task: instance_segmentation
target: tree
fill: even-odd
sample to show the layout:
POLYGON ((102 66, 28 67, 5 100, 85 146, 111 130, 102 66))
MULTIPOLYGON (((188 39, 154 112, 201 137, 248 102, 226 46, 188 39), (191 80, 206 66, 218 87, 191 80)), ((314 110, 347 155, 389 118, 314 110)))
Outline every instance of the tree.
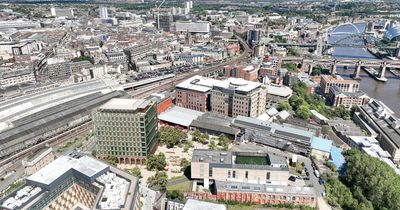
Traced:
POLYGON ((287 52, 288 56, 298 56, 299 54, 296 49, 292 48, 288 48, 288 54, 287 52))
POLYGON ((223 134, 221 134, 220 136, 219 134, 218 141, 218 145, 222 147, 222 150, 226 151, 227 149, 228 151, 229 145, 231 142, 231 140, 223 134))
POLYGON ((400 176, 398 176, 390 166, 377 158, 370 156, 355 149, 344 151, 344 155, 346 160, 346 170, 341 180, 347 186, 354 192, 359 193, 354 195, 363 199, 359 194, 361 193, 366 199, 370 201, 375 209, 400 209, 400 176))
POLYGON ((217 148, 217 146, 214 140, 211 140, 209 145, 209 149, 212 150, 216 150, 217 148))
POLYGON ((313 115, 312 114, 307 105, 302 105, 297 109, 296 113, 299 117, 306 120, 311 119, 309 118, 313 115))
POLYGON ((296 95, 292 96, 289 99, 289 104, 294 108, 292 109, 297 110, 301 105, 305 104, 305 100, 302 98, 296 95))
POLYGON ((321 75, 322 71, 322 68, 319 66, 315 66, 317 67, 314 67, 312 72, 311 75, 313 76, 317 76, 321 75))
POLYGON ((182 168, 181 172, 182 171, 185 171, 187 167, 191 165, 191 162, 186 159, 187 158, 182 158, 180 164, 180 165, 182 168))
POLYGON ((334 111, 335 116, 336 116, 340 118, 347 119, 345 120, 350 119, 350 114, 351 114, 350 110, 349 110, 345 107, 343 105, 339 105, 341 106, 335 108, 334 111))
POLYGON ((164 170, 167 164, 165 156, 163 153, 161 153, 157 155, 150 155, 146 162, 146 166, 148 170, 164 170))
POLYGON ((166 173, 162 171, 157 171, 154 176, 149 177, 149 179, 147 181, 148 186, 152 188, 157 188, 165 191, 168 180, 168 177, 166 173))
POLYGON ((298 72, 297 66, 294 64, 290 63, 286 63, 282 65, 282 67, 287 69, 288 71, 293 72, 298 72))
POLYGON ((198 130, 197 130, 192 133, 193 141, 195 141, 199 142, 203 144, 205 144, 209 138, 209 135, 208 134, 204 134, 202 133, 198 130))
POLYGON ((131 170, 131 174, 134 176, 138 177, 139 179, 142 178, 141 169, 140 168, 136 166, 136 167, 131 170))
POLYGON ((185 197, 183 193, 181 191, 177 190, 172 190, 174 191, 167 191, 167 194, 166 195, 168 199, 183 201, 185 201, 185 197))
POLYGON ((326 183, 326 185, 325 185, 328 203, 334 207, 341 207, 344 209, 352 209, 356 206, 355 201, 352 194, 350 190, 336 178, 330 178, 326 183))
POLYGON ((288 101, 284 101, 280 103, 278 107, 278 110, 281 111, 283 110, 290 111, 292 110, 292 108, 289 102, 288 101))
POLYGON ((114 156, 107 156, 105 160, 106 160, 106 161, 109 165, 116 166, 118 162, 118 158, 114 156))
POLYGON ((160 130, 160 137, 161 143, 166 145, 168 147, 166 148, 171 148, 179 144, 187 139, 187 134, 179 129, 178 127, 171 128, 167 127, 162 127, 160 130))

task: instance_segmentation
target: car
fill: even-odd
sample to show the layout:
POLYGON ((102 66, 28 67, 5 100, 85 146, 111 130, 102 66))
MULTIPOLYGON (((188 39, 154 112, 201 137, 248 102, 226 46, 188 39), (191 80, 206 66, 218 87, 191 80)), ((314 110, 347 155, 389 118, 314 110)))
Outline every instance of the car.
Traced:
POLYGON ((306 176, 310 176, 310 174, 307 170, 306 175, 306 176))
POLYGON ((310 180, 310 177, 308 176, 306 177, 304 177, 303 180, 310 180))
POLYGON ((296 177, 292 176, 290 176, 289 179, 290 181, 295 182, 296 181, 296 177))
POLYGON ((319 184, 322 185, 324 185, 324 181, 320 178, 319 180, 319 184))
POLYGON ((307 174, 308 171, 308 168, 305 167, 304 170, 307 174))

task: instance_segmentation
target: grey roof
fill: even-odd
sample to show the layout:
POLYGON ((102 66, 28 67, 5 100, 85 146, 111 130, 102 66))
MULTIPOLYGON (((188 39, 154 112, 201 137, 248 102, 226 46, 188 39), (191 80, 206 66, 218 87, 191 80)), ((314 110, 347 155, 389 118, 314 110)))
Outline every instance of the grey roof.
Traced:
POLYGON ((232 118, 218 116, 211 113, 206 113, 193 120, 190 126, 202 129, 210 130, 211 131, 234 135, 238 134, 240 131, 240 129, 232 127, 231 126, 232 118))
POLYGON ((276 134, 285 135, 296 138, 300 139, 298 140, 311 141, 313 134, 313 133, 309 131, 299 129, 286 126, 271 122, 267 122, 249 117, 239 116, 235 119, 234 118, 234 123, 241 124, 245 124, 247 125, 256 127, 260 129, 264 129, 276 134))
POLYGON ((227 209, 225 205, 221 204, 219 204, 203 201, 188 199, 185 205, 182 210, 225 210, 227 209))
POLYGON ((100 173, 103 173, 109 169, 109 166, 104 163, 93 158, 88 156, 81 156, 73 154, 74 155, 70 155, 62 156, 58 158, 32 175, 27 178, 27 183, 34 185, 39 186, 47 190, 51 190, 52 185, 57 181, 58 183, 62 179, 64 174, 68 173, 68 171, 72 170, 79 173, 82 176, 84 176, 93 181, 95 180, 100 173))
POLYGON ((232 164, 232 152, 228 151, 218 151, 203 149, 196 149, 193 151, 192 162, 202 162, 209 163, 228 164, 232 164))
POLYGON ((143 99, 136 99, 118 98, 113 98, 101 106, 100 106, 98 110, 104 111, 108 110, 117 111, 135 111, 145 109, 152 105, 153 103, 152 101, 143 99))
POLYGON ((316 195, 315 189, 312 187, 301 187, 291 186, 277 185, 259 184, 255 184, 242 182, 220 181, 215 181, 216 185, 217 191, 222 192, 243 192, 258 193, 275 194, 291 196, 308 196, 315 197, 316 195))
POLYGON ((175 106, 162 113, 158 116, 158 119, 163 121, 177 125, 180 125, 185 127, 189 127, 194 119, 195 119, 204 114, 203 112, 193 110, 175 106))
POLYGON ((390 140, 392 142, 398 147, 396 148, 400 148, 400 119, 394 116, 393 112, 389 109, 387 109, 385 105, 381 102, 377 102, 374 100, 368 104, 364 105, 360 107, 368 116, 375 123, 376 123, 381 131, 378 133, 382 133, 387 136, 390 140))

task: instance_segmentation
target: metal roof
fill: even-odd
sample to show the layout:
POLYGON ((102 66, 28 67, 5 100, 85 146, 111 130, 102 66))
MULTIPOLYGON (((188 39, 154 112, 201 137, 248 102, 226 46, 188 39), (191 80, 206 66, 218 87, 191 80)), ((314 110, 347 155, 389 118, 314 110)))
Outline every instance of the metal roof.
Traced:
POLYGON ((188 127, 190 126, 193 120, 194 120, 205 113, 202 112, 175 106, 160 114, 159 113, 158 119, 163 121, 166 122, 181 126, 188 127))

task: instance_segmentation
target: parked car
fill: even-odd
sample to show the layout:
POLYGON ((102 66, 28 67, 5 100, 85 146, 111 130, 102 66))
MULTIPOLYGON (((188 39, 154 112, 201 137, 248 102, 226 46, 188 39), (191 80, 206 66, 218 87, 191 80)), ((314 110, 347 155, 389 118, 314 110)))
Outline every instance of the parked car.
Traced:
POLYGON ((324 185, 324 179, 323 181, 320 177, 319 182, 319 184, 322 185, 324 185))
POLYGON ((292 176, 290 176, 289 179, 290 181, 295 182, 296 181, 296 177, 292 176))
POLYGON ((307 176, 308 176, 309 178, 310 174, 307 170, 306 175, 307 176))
POLYGON ((310 177, 308 176, 306 177, 304 177, 303 180, 310 180, 310 177))

